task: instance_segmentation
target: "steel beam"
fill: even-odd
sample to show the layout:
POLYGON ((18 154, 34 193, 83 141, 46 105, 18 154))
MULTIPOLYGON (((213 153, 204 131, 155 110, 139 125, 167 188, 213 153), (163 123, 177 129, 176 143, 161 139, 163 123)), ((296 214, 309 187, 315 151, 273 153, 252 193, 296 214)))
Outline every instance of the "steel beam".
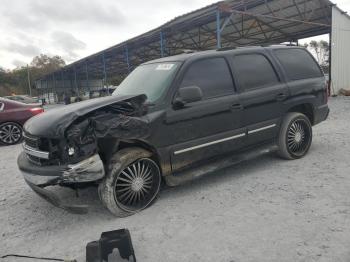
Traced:
POLYGON ((109 88, 107 82, 107 76, 106 65, 105 52, 102 52, 103 66, 104 82, 105 86, 106 84, 107 90, 108 96, 109 94, 109 88))
POLYGON ((45 80, 46 84, 46 92, 49 104, 51 104, 50 99, 50 95, 48 83, 47 77, 45 80))
POLYGON ((56 88, 56 82, 55 73, 52 74, 53 86, 54 102, 56 102, 57 91, 56 88))
POLYGON ((74 81, 75 87, 78 97, 80 96, 78 85, 77 80, 76 66, 74 66, 74 81))
POLYGON ((63 69, 61 72, 61 79, 62 83, 61 87, 64 89, 65 89, 65 85, 64 76, 63 69))
POLYGON ((160 31, 160 47, 161 57, 164 57, 164 36, 163 31, 160 31))
MULTIPOLYGON (((260 14, 256 14, 248 12, 244 12, 236 10, 231 10, 231 12, 235 13, 249 16, 254 17, 259 17, 272 19, 276 20, 293 22, 297 23, 301 23, 311 25, 326 27, 331 27, 331 25, 327 24, 320 23, 316 22, 305 21, 292 18, 288 18, 280 17, 269 15, 260 14)), ((307 13, 306 11, 305 13, 307 13)))
POLYGON ((221 26, 220 22, 221 20, 220 15, 220 11, 218 8, 216 11, 216 33, 217 47, 218 49, 221 48, 221 26))
POLYGON ((130 73, 130 68, 131 70, 130 66, 129 51, 128 47, 126 44, 124 48, 125 61, 127 65, 128 72, 130 73))
POLYGON ((85 70, 86 78, 87 86, 89 93, 89 99, 90 97, 90 90, 91 92, 90 87, 89 80, 88 65, 88 60, 86 60, 85 66, 85 70))

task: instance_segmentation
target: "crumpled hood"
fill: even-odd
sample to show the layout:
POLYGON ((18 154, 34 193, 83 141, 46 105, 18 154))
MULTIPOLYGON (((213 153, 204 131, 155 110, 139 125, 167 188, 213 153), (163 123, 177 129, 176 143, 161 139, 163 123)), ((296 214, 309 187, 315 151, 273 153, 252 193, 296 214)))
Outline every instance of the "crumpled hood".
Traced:
POLYGON ((27 132, 31 135, 40 137, 53 138, 62 138, 67 128, 78 118, 101 108, 121 102, 133 101, 139 104, 143 104, 146 99, 146 95, 139 95, 135 96, 112 96, 100 98, 93 99, 72 104, 61 107, 47 111, 43 113, 32 118, 25 123, 24 128, 25 132, 27 132))

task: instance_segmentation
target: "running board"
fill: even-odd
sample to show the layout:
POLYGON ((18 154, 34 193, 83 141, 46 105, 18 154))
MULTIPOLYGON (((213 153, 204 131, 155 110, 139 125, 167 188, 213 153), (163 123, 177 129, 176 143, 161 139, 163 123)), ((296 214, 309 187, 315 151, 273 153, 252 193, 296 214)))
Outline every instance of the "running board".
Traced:
POLYGON ((197 167, 167 176, 164 177, 168 186, 175 186, 191 181, 209 173, 226 168, 257 157, 265 154, 277 151, 278 147, 275 143, 263 144, 265 145, 256 146, 250 149, 245 150, 241 152, 226 156, 215 161, 212 161, 207 164, 202 165, 197 167))

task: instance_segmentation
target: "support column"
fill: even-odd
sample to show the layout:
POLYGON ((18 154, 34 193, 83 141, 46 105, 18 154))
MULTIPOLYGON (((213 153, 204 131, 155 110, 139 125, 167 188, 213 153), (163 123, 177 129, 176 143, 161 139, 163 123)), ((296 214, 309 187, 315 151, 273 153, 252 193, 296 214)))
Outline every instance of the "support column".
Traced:
POLYGON ((125 61, 127 65, 128 71, 129 74, 130 72, 130 67, 129 52, 128 47, 126 44, 124 48, 125 61))
POLYGON ((220 22, 221 18, 220 11, 218 8, 216 11, 216 25, 217 41, 217 47, 218 49, 221 48, 221 27, 220 22))
POLYGON ((40 84, 41 98, 42 100, 44 98, 44 94, 42 93, 44 92, 43 89, 44 91, 42 79, 40 79, 40 84))
POLYGON ((103 62, 103 66, 104 82, 104 86, 105 84, 107 88, 107 92, 109 96, 109 88, 107 82, 107 76, 106 67, 105 52, 103 52, 102 55, 103 62))
POLYGON ((66 90, 65 89, 65 84, 63 70, 61 72, 61 82, 62 80, 61 88, 64 89, 64 94, 66 90))
MULTIPOLYGON (((332 84, 332 75, 331 71, 332 67, 332 36, 332 29, 331 27, 331 32, 329 34, 329 55, 328 59, 329 63, 328 74, 328 95, 330 96, 332 92, 332 88, 331 90, 332 84)), ((334 93, 333 95, 335 95, 334 93)))
POLYGON ((78 97, 80 97, 79 86, 78 88, 77 77, 76 70, 76 66, 74 66, 74 81, 75 87, 78 97))
POLYGON ((160 45, 161 57, 164 57, 164 35, 162 31, 160 33, 160 45))
POLYGON ((53 89, 54 93, 53 91, 54 98, 54 102, 58 102, 56 100, 56 97, 58 101, 57 91, 56 88, 56 84, 55 73, 52 74, 53 85, 53 89))
POLYGON ((46 91, 48 103, 51 104, 50 98, 50 94, 48 84, 48 79, 47 78, 45 79, 46 85, 46 91))
POLYGON ((87 86, 89 94, 89 98, 91 98, 90 93, 91 93, 89 81, 88 66, 88 61, 86 61, 85 66, 86 81, 87 86))

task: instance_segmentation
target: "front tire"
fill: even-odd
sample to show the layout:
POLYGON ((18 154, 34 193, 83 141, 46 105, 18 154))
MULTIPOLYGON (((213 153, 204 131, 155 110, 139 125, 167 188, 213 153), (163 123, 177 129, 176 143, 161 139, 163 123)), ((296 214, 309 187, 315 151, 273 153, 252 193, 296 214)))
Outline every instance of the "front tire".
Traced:
POLYGON ((22 139, 22 128, 19 124, 12 122, 8 122, 0 125, 0 143, 4 144, 5 145, 13 145, 19 143, 22 139))
POLYGON ((304 157, 307 153, 311 145, 312 141, 312 126, 309 119, 305 115, 301 113, 292 112, 292 113, 287 113, 282 122, 278 139, 278 145, 279 149, 277 153, 281 157, 289 160, 298 159, 304 157))
POLYGON ((105 207, 113 214, 118 217, 123 217, 131 215, 144 209, 153 203, 160 189, 161 175, 158 165, 151 159, 152 153, 146 150, 139 148, 127 148, 121 150, 112 156, 106 177, 100 184, 98 189, 100 198, 105 207))

